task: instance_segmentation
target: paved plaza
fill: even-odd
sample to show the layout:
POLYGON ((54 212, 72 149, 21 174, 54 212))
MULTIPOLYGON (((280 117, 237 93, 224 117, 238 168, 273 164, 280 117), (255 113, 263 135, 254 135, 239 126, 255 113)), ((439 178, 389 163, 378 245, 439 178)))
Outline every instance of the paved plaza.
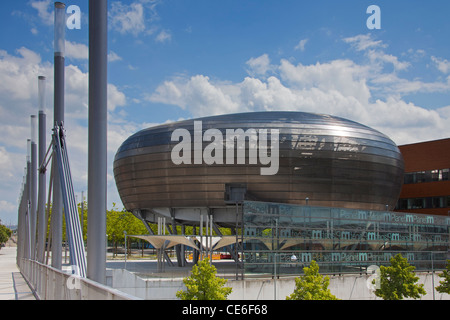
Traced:
POLYGON ((0 300, 36 300, 36 299, 32 292, 27 283, 20 272, 18 267, 16 263, 16 257, 17 247, 11 246, 9 248, 7 243, 6 247, 1 248, 0 253, 0 300))

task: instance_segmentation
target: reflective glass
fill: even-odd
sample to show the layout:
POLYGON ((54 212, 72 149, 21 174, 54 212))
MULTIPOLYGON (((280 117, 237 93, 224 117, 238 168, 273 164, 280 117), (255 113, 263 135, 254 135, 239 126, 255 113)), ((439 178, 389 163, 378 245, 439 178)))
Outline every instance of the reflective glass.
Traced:
POLYGON ((445 257, 449 243, 450 223, 446 217, 396 212, 372 211, 322 207, 317 207, 255 202, 245 202, 243 208, 244 229, 246 233, 244 240, 245 272, 272 273, 276 267, 279 274, 292 274, 301 273, 303 267, 308 265, 313 260, 317 260, 323 273, 336 272, 340 273, 364 271, 369 265, 379 265, 388 263, 390 257, 398 253, 408 258, 409 262, 419 270, 430 269, 432 259, 435 268, 445 268, 445 257), (303 219, 294 215, 303 215, 303 219))

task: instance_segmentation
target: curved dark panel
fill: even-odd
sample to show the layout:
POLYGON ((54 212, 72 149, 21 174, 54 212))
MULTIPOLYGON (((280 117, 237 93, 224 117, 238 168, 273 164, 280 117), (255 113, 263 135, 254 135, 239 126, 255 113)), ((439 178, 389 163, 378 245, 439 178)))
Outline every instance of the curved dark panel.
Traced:
MULTIPOLYGON (((305 199, 309 198, 309 205, 329 206, 375 210, 392 209, 396 204, 402 185, 404 166, 402 155, 393 141, 380 132, 355 122, 334 116, 297 112, 258 112, 215 116, 178 122, 145 129, 128 138, 118 150, 114 163, 114 173, 119 194, 127 210, 150 210, 154 208, 221 207, 226 205, 224 195, 227 184, 245 184, 251 200, 296 204, 305 204, 305 199), (224 146, 227 129, 257 130, 279 130, 279 169, 276 175, 261 175, 261 168, 270 166, 261 164, 258 156, 250 156, 250 144, 246 141, 246 152, 241 164, 227 164, 225 160, 226 149, 223 150, 224 164, 174 164, 171 158, 172 149, 180 142, 170 140, 175 129, 187 129, 192 137, 192 163, 194 163, 194 121, 202 121, 202 134, 209 129, 219 129, 224 138, 224 146)), ((207 141, 202 143, 203 151, 211 142, 207 141)))

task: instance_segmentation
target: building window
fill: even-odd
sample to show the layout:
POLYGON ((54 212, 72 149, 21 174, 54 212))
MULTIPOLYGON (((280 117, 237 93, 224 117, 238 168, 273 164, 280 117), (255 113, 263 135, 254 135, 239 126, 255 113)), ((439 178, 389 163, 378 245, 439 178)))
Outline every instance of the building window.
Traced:
POLYGON ((444 205, 444 197, 436 197, 432 198, 432 207, 435 208, 442 208, 446 207, 444 205))
POLYGON ((426 178, 425 171, 420 171, 422 172, 417 172, 416 175, 416 181, 417 183, 426 182, 426 178))
POLYGON ((405 173, 404 178, 404 184, 410 184, 415 183, 415 173, 405 173))
POLYGON ((396 209, 399 210, 423 209, 438 208, 450 208, 450 196, 444 196, 442 197, 435 197, 417 198, 399 199, 397 203, 396 209))
POLYGON ((431 181, 442 181, 442 170, 432 170, 431 173, 431 181))
POLYGON ((450 169, 437 169, 433 170, 424 171, 405 173, 404 176, 404 184, 409 184, 425 182, 446 181, 450 180, 450 175, 449 173, 450 169))

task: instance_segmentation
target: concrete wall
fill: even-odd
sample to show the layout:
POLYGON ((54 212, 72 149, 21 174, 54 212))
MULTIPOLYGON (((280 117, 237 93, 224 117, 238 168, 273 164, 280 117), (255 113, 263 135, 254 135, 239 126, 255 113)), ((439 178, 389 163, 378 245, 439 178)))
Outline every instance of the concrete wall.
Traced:
MULTIPOLYGON (((186 290, 181 278, 167 279, 142 279, 134 274, 122 269, 112 270, 112 287, 128 294, 147 300, 169 300, 176 299, 175 293, 179 290, 186 290)), ((332 293, 340 299, 345 300, 372 300, 379 299, 368 289, 367 282, 369 276, 365 275, 346 275, 344 276, 330 276, 330 284, 329 288, 332 293)), ((229 300, 270 300, 274 299, 274 283, 273 279, 249 279, 242 281, 229 280, 227 286, 232 287, 234 291, 228 296, 229 300)), ((283 300, 293 292, 295 284, 294 278, 276 280, 276 289, 277 299, 283 300)), ((431 274, 427 273, 419 273, 419 283, 425 284, 426 296, 422 297, 422 300, 433 300, 432 279, 431 274)), ((450 300, 450 295, 446 294, 441 294, 435 291, 435 300, 450 300)), ((434 278, 434 287, 438 286, 441 279, 435 273, 434 278)))

